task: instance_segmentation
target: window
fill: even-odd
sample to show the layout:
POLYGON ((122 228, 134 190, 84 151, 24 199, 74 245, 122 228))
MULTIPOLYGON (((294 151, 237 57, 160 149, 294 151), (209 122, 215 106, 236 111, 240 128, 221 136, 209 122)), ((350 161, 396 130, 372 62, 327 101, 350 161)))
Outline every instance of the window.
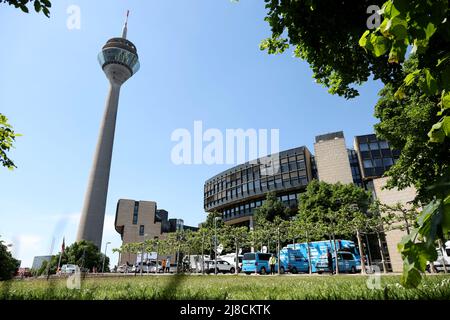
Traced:
POLYGON ((305 161, 303 160, 301 160, 297 162, 297 166, 299 170, 301 170, 305 169, 305 161))
POLYGON ((354 260, 354 258, 352 254, 348 253, 347 253, 345 254, 344 255, 344 260, 354 260))
POLYGON ((391 158, 384 158, 383 161, 384 166, 392 166, 393 164, 393 159, 391 158))
POLYGON ((368 144, 363 143, 361 144, 360 145, 360 151, 367 151, 369 150, 368 145, 368 144))
POLYGON ((256 258, 256 254, 254 253, 245 253, 243 257, 243 260, 255 260, 256 258))
POLYGON ((370 160, 364 160, 363 164, 364 166, 364 168, 372 168, 373 166, 372 161, 370 160))
POLYGON ((383 149, 388 149, 389 147, 388 143, 385 141, 379 141, 380 148, 383 149))
POLYGON ((382 159, 375 159, 373 160, 374 162, 374 166, 377 167, 382 167, 383 165, 382 159))
POLYGON ((144 236, 144 225, 140 225, 139 232, 139 236, 144 236))
POLYGON ((284 197, 283 195, 281 200, 284 202, 284 201, 288 201, 289 199, 288 195, 284 195, 284 197))
POLYGON ((275 182, 277 185, 281 185, 282 183, 281 175, 277 175, 279 176, 276 176, 275 182))
POLYGON ((137 224, 138 218, 139 202, 136 201, 134 205, 133 216, 133 224, 137 224))
POLYGON ((379 148, 378 143, 374 142, 372 143, 370 143, 370 149, 373 150, 378 150, 379 148))
POLYGON ((289 196, 289 200, 296 200, 296 194, 290 194, 289 196))

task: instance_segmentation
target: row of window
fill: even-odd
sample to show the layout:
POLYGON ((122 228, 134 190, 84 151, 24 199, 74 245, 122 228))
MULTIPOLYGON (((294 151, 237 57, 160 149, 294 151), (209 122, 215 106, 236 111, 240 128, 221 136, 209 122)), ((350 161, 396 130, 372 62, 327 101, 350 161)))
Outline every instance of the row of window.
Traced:
MULTIPOLYGON (((227 219, 237 217, 243 215, 248 215, 254 212, 252 211, 259 207, 263 204, 265 200, 258 200, 239 205, 233 208, 227 209, 223 211, 224 218, 227 219)), ((297 200, 299 193, 293 193, 281 196, 278 196, 278 199, 286 205, 291 206, 297 204, 297 200)))
POLYGON ((383 149, 389 149, 389 145, 387 141, 377 141, 379 142, 363 143, 359 144, 359 147, 360 151, 378 150, 383 149))
MULTIPOLYGON (((228 190, 234 187, 242 185, 245 186, 246 182, 258 181, 259 178, 263 182, 266 178, 269 182, 273 176, 273 175, 262 176, 259 174, 243 179, 239 178, 228 182, 222 181, 218 183, 205 186, 205 196, 210 196, 224 190, 228 190)), ((301 175, 306 176, 306 166, 304 160, 300 160, 302 161, 282 164, 277 168, 275 168, 275 173, 282 173, 277 176, 281 178, 281 174, 288 174, 290 171, 295 176, 301 175)))
POLYGON ((254 181, 248 183, 225 191, 220 192, 212 196, 206 197, 206 205, 211 206, 216 205, 237 198, 248 195, 252 193, 270 190, 278 190, 284 187, 290 187, 294 185, 306 186, 308 183, 308 179, 304 170, 299 172, 295 171, 290 173, 285 174, 254 181))
POLYGON ((366 168, 385 167, 387 168, 393 165, 395 161, 393 158, 385 158, 381 159, 377 159, 363 160, 363 167, 366 168))
POLYGON ((286 173, 290 171, 301 170, 305 170, 306 168, 304 154, 299 155, 295 155, 279 159, 276 163, 256 165, 249 168, 246 168, 236 172, 230 173, 225 176, 210 182, 205 185, 205 194, 208 196, 226 189, 251 181, 256 180, 267 175, 272 175, 278 173, 286 173), (272 167, 267 168, 267 164, 272 167))

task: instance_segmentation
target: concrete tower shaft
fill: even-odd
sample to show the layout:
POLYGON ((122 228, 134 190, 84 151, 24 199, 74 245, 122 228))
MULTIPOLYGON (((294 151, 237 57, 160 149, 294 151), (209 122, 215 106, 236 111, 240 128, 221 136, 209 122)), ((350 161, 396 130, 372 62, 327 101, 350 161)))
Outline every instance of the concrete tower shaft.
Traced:
POLYGON ((98 60, 110 83, 110 86, 106 101, 105 110, 102 120, 96 149, 84 201, 77 237, 77 241, 84 240, 92 241, 100 250, 101 246, 109 180, 114 138, 121 85, 139 70, 139 62, 136 48, 133 43, 126 39, 127 31, 127 23, 126 21, 122 34, 123 38, 112 38, 107 42, 98 56, 98 60))

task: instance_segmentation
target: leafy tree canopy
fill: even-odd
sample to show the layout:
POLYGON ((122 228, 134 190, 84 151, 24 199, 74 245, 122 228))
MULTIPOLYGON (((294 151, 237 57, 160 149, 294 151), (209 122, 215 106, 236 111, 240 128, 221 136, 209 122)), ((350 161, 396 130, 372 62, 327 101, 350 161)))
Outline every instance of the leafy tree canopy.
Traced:
POLYGON ((271 222, 273 222, 276 217, 283 219, 288 219, 290 216, 290 209, 285 206, 282 201, 279 200, 274 192, 270 192, 266 194, 266 198, 263 204, 255 210, 254 216, 257 223, 262 219, 271 222))
POLYGON ((11 170, 16 167, 13 161, 9 158, 7 154, 13 146, 15 141, 16 137, 20 136, 20 134, 15 133, 8 121, 7 117, 0 113, 0 165, 7 168, 11 170))
POLYGON ((37 13, 41 12, 43 13, 48 17, 50 16, 50 12, 49 10, 51 7, 51 2, 48 0, 0 0, 0 3, 6 3, 10 5, 12 5, 16 8, 20 8, 23 12, 28 13, 29 13, 29 11, 28 4, 33 5, 34 9, 37 13))
POLYGON ((386 83, 398 77, 400 69, 398 65, 388 64, 384 61, 379 60, 370 53, 365 51, 358 43, 359 38, 366 31, 367 9, 370 5, 377 5, 381 7, 383 0, 359 0, 325 1, 313 0, 291 1, 265 0, 268 11, 265 20, 269 23, 272 33, 271 37, 262 41, 261 48, 271 54, 283 53, 289 46, 293 46, 295 56, 307 61, 312 68, 313 76, 317 82, 329 88, 330 93, 337 94, 346 98, 352 98, 358 95, 358 91, 353 87, 368 80, 369 76, 373 74, 375 79, 380 79, 386 83))
POLYGON ((20 262, 13 257, 9 251, 7 245, 4 244, 3 240, 0 240, 0 281, 8 280, 12 278, 13 277, 15 272, 20 265, 20 262))

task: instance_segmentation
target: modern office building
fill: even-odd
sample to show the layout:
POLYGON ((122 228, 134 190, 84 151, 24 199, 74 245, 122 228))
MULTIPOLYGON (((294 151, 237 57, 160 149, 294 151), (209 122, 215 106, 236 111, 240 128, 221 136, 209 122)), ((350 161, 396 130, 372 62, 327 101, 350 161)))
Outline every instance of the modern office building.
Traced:
MULTIPOLYGON (((390 148, 388 142, 379 139, 373 134, 357 136, 354 139, 354 148, 347 147, 344 135, 341 131, 316 136, 314 146, 315 153, 313 156, 305 146, 280 152, 279 155, 280 171, 272 176, 261 176, 262 164, 251 162, 236 166, 217 175, 206 181, 204 187, 204 208, 206 212, 216 211, 221 213, 225 223, 232 225, 243 224, 252 227, 254 209, 261 206, 268 191, 274 191, 277 195, 286 205, 296 209, 298 205, 297 198, 311 180, 316 179, 330 183, 353 183, 372 192, 374 197, 387 204, 399 202, 404 204, 414 198, 415 194, 413 189, 403 190, 382 190, 387 180, 381 176, 398 160, 400 152, 390 148)), ((382 245, 385 257, 380 256, 378 242, 369 235, 366 239, 368 244, 372 249, 374 260, 392 261, 391 266, 393 271, 398 271, 401 266, 401 257, 395 248, 401 235, 397 232, 387 232, 386 239, 382 238, 382 245)))
POLYGON ((345 143, 344 135, 342 131, 333 133, 316 136, 316 142, 314 145, 316 166, 319 180, 329 183, 335 183, 340 182, 346 184, 353 183, 353 178, 349 156, 349 153, 345 143))
POLYGON ((304 190, 309 182, 313 179, 313 172, 311 154, 307 147, 304 146, 280 152, 277 156, 277 170, 266 170, 266 158, 262 158, 242 164, 221 173, 211 178, 205 182, 204 189, 204 205, 205 211, 209 212, 216 211, 221 212, 225 223, 230 224, 241 224, 252 227, 254 210, 261 205, 268 192, 274 191, 277 195, 286 205, 294 208, 297 207, 297 198, 300 192, 304 190))
POLYGON ((49 262, 51 261, 52 256, 50 255, 46 255, 44 256, 35 256, 33 260, 32 267, 31 269, 35 270, 39 270, 44 262, 44 261, 49 262))
MULTIPOLYGON (((141 242, 145 240, 158 238, 163 239, 167 233, 174 232, 178 230, 198 230, 195 227, 185 226, 183 219, 168 219, 168 211, 161 209, 157 209, 157 203, 153 201, 139 201, 127 199, 120 199, 117 204, 115 220, 115 229, 121 236, 122 244, 141 242)), ((127 263, 136 263, 137 254, 125 253, 119 257, 119 265, 127 263)))
POLYGON ((110 86, 106 102, 105 110, 101 125, 96 149, 86 192, 77 235, 77 241, 84 240, 92 241, 99 249, 101 246, 110 170, 116 122, 120 90, 122 85, 139 70, 139 61, 136 46, 127 39, 127 22, 126 20, 121 37, 117 38, 113 38, 107 41, 98 57, 99 62, 110 83, 110 86))
POLYGON ((400 155, 400 151, 390 148, 388 141, 378 139, 375 134, 366 135, 356 136, 354 139, 354 149, 358 157, 358 158, 362 180, 366 183, 374 179, 382 177, 385 172, 393 165, 400 155))

